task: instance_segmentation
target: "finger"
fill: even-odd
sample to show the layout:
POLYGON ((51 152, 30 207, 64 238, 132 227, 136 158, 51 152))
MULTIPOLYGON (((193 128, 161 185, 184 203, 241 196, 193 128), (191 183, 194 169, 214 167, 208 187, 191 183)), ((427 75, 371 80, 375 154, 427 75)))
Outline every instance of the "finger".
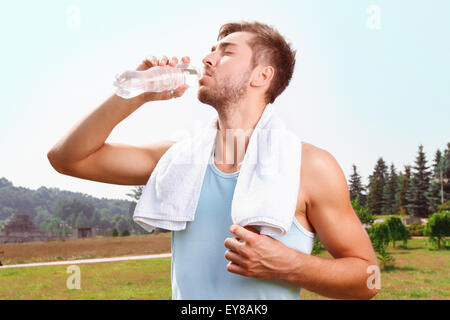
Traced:
POLYGON ((182 57, 181 61, 183 62, 181 63, 188 64, 190 63, 190 58, 188 56, 183 56, 185 57, 182 57))
POLYGON ((156 57, 152 56, 150 56, 146 58, 141 62, 147 67, 150 68, 156 65, 157 61, 156 57))
POLYGON ((169 66, 170 65, 174 67, 178 64, 178 59, 176 57, 172 57, 169 62, 169 66))
POLYGON ((159 66, 163 66, 167 65, 168 61, 168 58, 166 56, 162 56, 159 62, 159 66))
POLYGON ((189 87, 189 85, 183 85, 179 87, 174 90, 173 98, 177 98, 182 96, 184 93, 189 87))
POLYGON ((225 258, 233 263, 245 268, 246 262, 247 260, 243 257, 237 253, 231 250, 227 250, 225 253, 225 258))
POLYGON ((226 268, 229 272, 237 274, 244 276, 248 276, 249 275, 248 271, 243 268, 242 267, 231 262, 229 262, 226 268))
POLYGON ((234 234, 239 238, 248 243, 252 242, 255 238, 256 235, 255 232, 253 232, 239 225, 238 225, 235 224, 230 227, 230 232, 234 234))
POLYGON ((243 246, 245 246, 245 243, 243 242, 238 241, 236 238, 227 238, 224 243, 224 245, 226 248, 238 253, 239 254, 243 255, 243 246))

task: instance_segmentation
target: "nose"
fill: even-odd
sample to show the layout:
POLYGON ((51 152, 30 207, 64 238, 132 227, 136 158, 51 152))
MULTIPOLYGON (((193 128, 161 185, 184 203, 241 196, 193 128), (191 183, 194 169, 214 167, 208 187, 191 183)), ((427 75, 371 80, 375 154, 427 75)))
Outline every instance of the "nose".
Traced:
POLYGON ((211 54, 206 55, 204 59, 202 60, 203 64, 208 65, 206 66, 213 67, 215 65, 215 61, 214 59, 213 52, 209 53, 211 54))

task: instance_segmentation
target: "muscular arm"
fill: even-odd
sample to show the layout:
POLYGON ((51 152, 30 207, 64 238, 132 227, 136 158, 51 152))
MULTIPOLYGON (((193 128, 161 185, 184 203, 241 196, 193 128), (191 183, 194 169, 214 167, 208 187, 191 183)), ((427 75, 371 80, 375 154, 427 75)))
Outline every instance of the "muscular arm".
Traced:
POLYGON ((310 145, 306 144, 304 150, 302 177, 306 189, 307 199, 307 216, 324 246, 335 259, 326 259, 299 253, 291 273, 286 276, 288 280, 302 287, 325 296, 344 299, 365 298, 370 298, 376 294, 377 290, 370 290, 367 286, 368 273, 367 268, 372 265, 377 265, 377 260, 370 239, 353 209, 350 201, 348 188, 345 176, 335 158, 328 152, 310 145))
POLYGON ((104 143, 115 126, 147 101, 141 96, 131 99, 124 99, 113 95, 79 122, 64 136, 58 142, 48 153, 48 158, 52 166, 59 172, 63 174, 89 180, 120 185, 145 185, 151 173, 162 155, 174 142, 168 140, 142 146, 134 146, 115 143, 104 143))
MULTIPOLYGON (((165 100, 182 96, 187 87, 183 85, 175 90, 174 96, 169 91, 159 92, 146 92, 136 97, 129 99, 124 99, 116 95, 110 97, 98 107, 92 111, 76 124, 66 135, 62 137, 48 153, 47 156, 52 166, 60 173, 84 179, 107 183, 123 185, 145 185, 161 156, 176 142, 172 141, 161 141, 141 146, 135 146, 105 142, 114 127, 145 103, 150 101, 165 100)), ((174 67, 179 61, 174 56, 169 62, 166 56, 159 61, 154 57, 150 57, 142 62, 137 70, 142 71, 157 65, 164 66, 168 64, 174 67)), ((182 62, 189 63, 189 57, 183 57, 182 62)))
POLYGON ((277 278, 286 280, 298 286, 328 297, 343 299, 370 299, 377 293, 377 289, 369 289, 366 282, 371 275, 367 271, 368 266, 377 265, 376 257, 369 238, 351 205, 346 179, 336 160, 327 152, 308 144, 303 148, 301 181, 304 185, 307 198, 307 216, 324 246, 335 259, 327 259, 302 253, 286 246, 281 242, 267 236, 258 234, 234 224, 229 230, 244 242, 240 242, 235 238, 227 238, 224 245, 229 249, 224 256, 230 261, 227 267, 228 271, 246 276, 258 278, 277 278))

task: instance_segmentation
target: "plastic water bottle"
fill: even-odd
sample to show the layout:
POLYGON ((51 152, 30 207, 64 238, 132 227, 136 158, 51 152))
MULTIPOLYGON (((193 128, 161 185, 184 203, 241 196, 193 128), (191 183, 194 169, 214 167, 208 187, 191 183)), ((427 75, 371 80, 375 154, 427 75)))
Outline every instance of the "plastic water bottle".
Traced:
POLYGON ((129 70, 116 75, 116 79, 114 85, 117 89, 116 94, 121 97, 126 99, 135 97, 144 92, 161 92, 169 90, 173 90, 187 83, 190 86, 194 85, 203 75, 203 70, 187 64, 181 64, 174 67, 170 66, 158 66, 152 67, 144 71, 133 71, 129 70))

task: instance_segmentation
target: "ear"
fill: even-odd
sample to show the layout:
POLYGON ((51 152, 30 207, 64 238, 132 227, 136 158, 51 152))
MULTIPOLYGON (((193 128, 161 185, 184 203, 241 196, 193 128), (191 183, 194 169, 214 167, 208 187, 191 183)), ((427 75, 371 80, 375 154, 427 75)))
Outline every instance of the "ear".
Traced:
POLYGON ((272 79, 274 75, 275 70, 272 66, 268 66, 262 67, 262 66, 256 68, 256 72, 257 72, 254 78, 251 82, 250 85, 255 87, 259 87, 264 86, 269 84, 272 79))

